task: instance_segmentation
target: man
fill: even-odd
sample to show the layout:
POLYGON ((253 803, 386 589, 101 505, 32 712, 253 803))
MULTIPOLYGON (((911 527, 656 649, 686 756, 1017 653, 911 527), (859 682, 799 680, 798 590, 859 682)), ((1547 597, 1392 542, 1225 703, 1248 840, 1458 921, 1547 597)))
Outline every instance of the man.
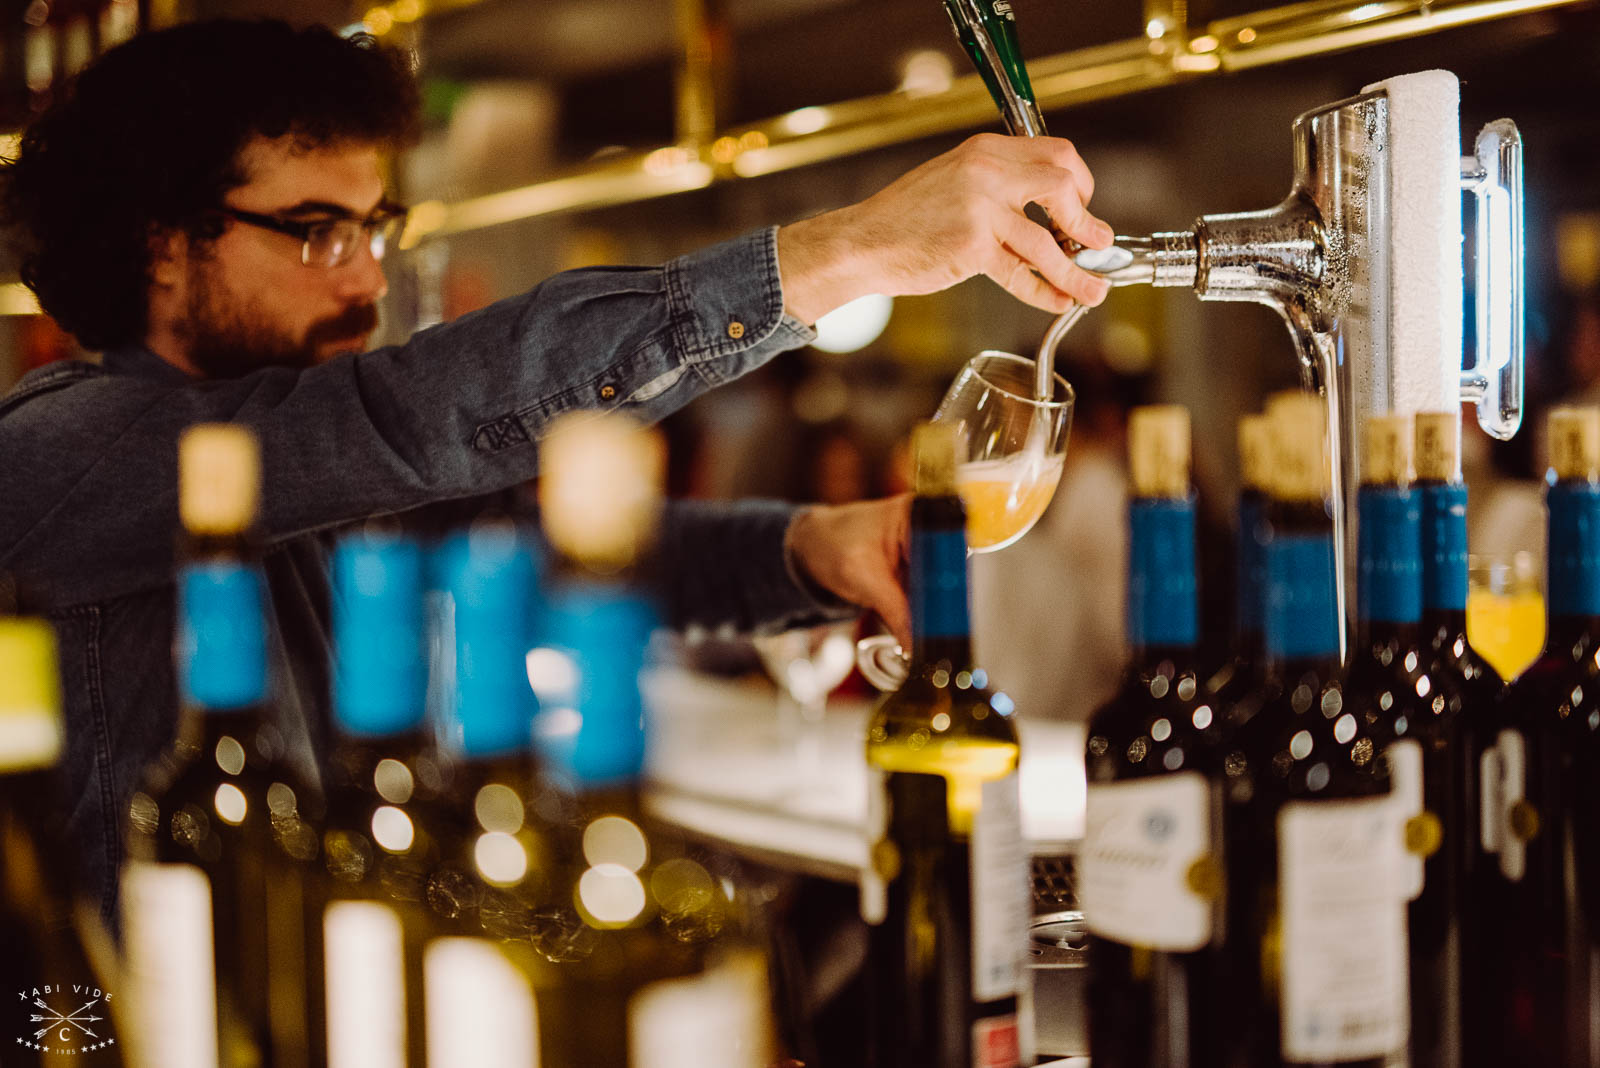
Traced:
MULTIPOLYGON (((170 742, 177 714, 173 668, 176 440, 195 421, 236 421, 253 429, 263 445, 263 513, 282 723, 290 748, 311 771, 327 713, 327 547, 330 534, 353 522, 501 491, 536 475, 538 437, 549 419, 570 409, 623 407, 650 421, 814 336, 809 323, 863 293, 926 294, 984 272, 1025 301, 1054 310, 1104 297, 1104 283, 1079 271, 1022 208, 1036 200, 1079 242, 1104 247, 1112 231, 1086 211, 1093 181, 1069 142, 976 137, 852 207, 727 242, 659 267, 577 271, 393 347, 364 353, 386 285, 378 257, 398 218, 382 182, 382 158, 416 136, 417 91, 405 57, 366 40, 276 24, 223 21, 147 34, 109 52, 25 133, 19 157, 0 171, 6 213, 24 240, 24 277, 48 312, 87 347, 105 351, 102 365, 76 361, 30 374, 0 402, 0 570, 16 573, 24 610, 47 614, 59 630, 67 704, 69 826, 92 893, 113 901, 123 812, 145 764, 170 742)), ((671 619, 752 627, 814 616, 839 600, 878 609, 901 635, 909 629, 906 602, 895 576, 908 517, 903 500, 795 510, 767 503, 676 506, 665 521, 660 564, 671 619)))

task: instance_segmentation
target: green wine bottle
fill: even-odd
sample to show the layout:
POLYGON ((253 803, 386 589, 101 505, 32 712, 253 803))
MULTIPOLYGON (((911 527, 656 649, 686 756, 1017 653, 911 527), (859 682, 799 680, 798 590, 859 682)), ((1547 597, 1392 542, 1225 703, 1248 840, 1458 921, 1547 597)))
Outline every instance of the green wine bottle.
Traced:
POLYGON ((964 510, 956 490, 954 441, 947 428, 927 423, 915 432, 916 496, 913 501, 909 588, 912 601, 914 647, 910 675, 899 690, 885 697, 874 712, 868 730, 870 869, 863 882, 863 911, 868 922, 873 1064, 922 1068, 1010 1068, 1021 1063, 1019 1015, 1028 909, 1028 861, 1021 835, 1017 774, 1019 747, 1010 698, 989 688, 986 673, 972 663, 964 510))
POLYGON ((153 767, 129 806, 128 862, 122 874, 121 901, 128 996, 133 1007, 135 1062, 152 1066, 234 1064, 304 1065, 320 1059, 322 1016, 318 931, 306 922, 305 895, 319 850, 314 794, 286 760, 269 701, 265 591, 251 534, 258 508, 259 462, 256 442, 245 428, 205 424, 187 431, 180 448, 180 515, 187 535, 179 578, 179 675, 183 709, 177 741, 153 767))

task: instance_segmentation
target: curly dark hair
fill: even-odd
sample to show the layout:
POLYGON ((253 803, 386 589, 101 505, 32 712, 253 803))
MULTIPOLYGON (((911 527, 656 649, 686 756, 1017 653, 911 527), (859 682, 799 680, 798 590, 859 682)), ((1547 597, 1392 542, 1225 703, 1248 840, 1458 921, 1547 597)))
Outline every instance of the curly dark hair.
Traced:
POLYGON ((0 161, 0 220, 12 224, 21 252, 22 278, 46 312, 90 350, 135 344, 145 336, 153 237, 182 231, 203 245, 221 234, 219 208, 226 192, 245 183, 239 152, 253 139, 291 136, 311 150, 346 141, 401 147, 419 134, 419 94, 409 55, 363 34, 345 38, 324 27, 298 28, 273 20, 213 20, 145 34, 111 50, 78 76, 64 95, 25 130, 16 160, 0 161))

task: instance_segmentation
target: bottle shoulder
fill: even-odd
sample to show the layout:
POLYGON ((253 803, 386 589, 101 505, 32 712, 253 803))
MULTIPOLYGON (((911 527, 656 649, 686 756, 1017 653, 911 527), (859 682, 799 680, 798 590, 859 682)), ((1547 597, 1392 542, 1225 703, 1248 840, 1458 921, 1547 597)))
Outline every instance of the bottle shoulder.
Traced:
POLYGON ((1287 680, 1259 711, 1239 740, 1237 758, 1247 761, 1259 787, 1281 801, 1365 797, 1388 792, 1388 771, 1380 758, 1383 738, 1370 722, 1347 703, 1342 678, 1323 678, 1311 673, 1287 680))
POLYGON ((1089 722, 1086 749, 1087 770, 1091 782, 1110 781, 1195 770, 1211 776, 1220 772, 1220 751, 1225 739, 1223 719, 1214 700, 1207 693, 1193 670, 1174 674, 1134 666, 1127 673, 1116 694, 1096 711, 1089 722))
POLYGON ((1015 747, 1019 741, 1010 700, 985 688, 971 685, 961 687, 948 677, 940 682, 923 673, 912 675, 901 688, 881 698, 869 719, 868 736, 869 746, 907 743, 924 744, 933 739, 1002 745, 1015 747))

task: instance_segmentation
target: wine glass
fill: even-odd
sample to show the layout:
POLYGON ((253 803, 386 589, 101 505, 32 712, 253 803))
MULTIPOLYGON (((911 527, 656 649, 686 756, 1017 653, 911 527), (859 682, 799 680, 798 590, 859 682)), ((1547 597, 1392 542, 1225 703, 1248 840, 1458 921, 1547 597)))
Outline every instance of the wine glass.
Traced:
POLYGON ((828 695, 848 677, 856 662, 853 638, 854 621, 789 630, 755 637, 751 640, 766 670, 780 690, 778 725, 780 745, 791 750, 798 759, 800 776, 807 777, 821 765, 823 722, 828 695))
POLYGON ((1468 638, 1473 648, 1489 662, 1505 680, 1513 680, 1538 658, 1544 647, 1546 610, 1541 584, 1541 559, 1527 550, 1512 553, 1469 556, 1469 588, 1467 606, 1468 638))
POLYGON ((1052 395, 1047 399, 1035 397, 1035 360, 989 349, 970 359, 949 388, 934 414, 934 421, 957 428, 957 486, 966 508, 969 552, 988 552, 1003 548, 1023 537, 1045 511, 1061 478, 1074 403, 1074 390, 1060 375, 1051 375, 1052 395))
MULTIPOLYGON (((1034 359, 988 349, 969 359, 937 407, 933 421, 955 426, 957 441, 957 487, 967 513, 968 553, 997 551, 1016 542, 1034 525, 1046 509, 1061 478, 1075 395, 1068 381, 1052 373, 1049 398, 1037 396, 1044 391, 1035 385, 1040 366, 1034 359)), ((897 688, 908 674, 909 657, 890 634, 869 636, 857 643, 857 664, 868 681, 883 691, 897 688)), ((1054 342, 1047 339, 1046 348, 1053 356, 1054 342)), ((1074 320, 1063 317, 1068 328, 1074 320)))

